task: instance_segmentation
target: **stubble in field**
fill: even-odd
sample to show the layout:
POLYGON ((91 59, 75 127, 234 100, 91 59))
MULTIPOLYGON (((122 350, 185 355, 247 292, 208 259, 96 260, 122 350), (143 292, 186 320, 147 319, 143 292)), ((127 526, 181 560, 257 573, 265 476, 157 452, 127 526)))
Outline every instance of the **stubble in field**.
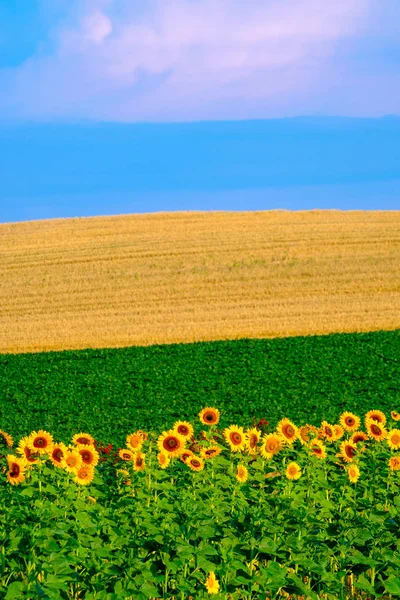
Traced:
POLYGON ((96 347, 116 347, 225 339, 278 337, 336 332, 368 331, 400 328, 400 212, 332 211, 264 211, 260 212, 190 212, 43 221, 0 225, 0 352, 19 352, 96 347))

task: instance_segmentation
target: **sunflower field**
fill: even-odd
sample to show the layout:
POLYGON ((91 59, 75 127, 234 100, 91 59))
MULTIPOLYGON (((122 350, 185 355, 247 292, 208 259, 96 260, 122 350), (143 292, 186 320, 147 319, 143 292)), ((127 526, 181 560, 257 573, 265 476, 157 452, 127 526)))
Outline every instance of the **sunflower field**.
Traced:
POLYGON ((195 420, 179 420, 156 432, 139 430, 127 432, 124 448, 118 448, 85 432, 77 432, 70 440, 57 441, 49 431, 39 430, 15 441, 7 431, 0 431, 0 536, 1 540, 0 595, 6 600, 31 598, 104 600, 187 599, 245 599, 300 598, 305 599, 396 598, 400 597, 400 414, 395 406, 391 411, 371 410, 362 415, 345 410, 333 423, 323 420, 318 426, 298 423, 283 417, 274 428, 264 418, 252 424, 223 426, 219 409, 207 406, 195 420))

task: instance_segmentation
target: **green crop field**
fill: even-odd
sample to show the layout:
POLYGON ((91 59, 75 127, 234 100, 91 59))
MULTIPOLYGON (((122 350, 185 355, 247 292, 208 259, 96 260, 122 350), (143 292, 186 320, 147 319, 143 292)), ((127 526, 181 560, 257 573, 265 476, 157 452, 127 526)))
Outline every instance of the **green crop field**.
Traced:
POLYGON ((0 356, 0 396, 1 428, 16 437, 29 434, 33 429, 45 428, 66 442, 77 431, 87 431, 102 442, 122 446, 127 433, 137 428, 148 430, 167 428, 177 419, 193 419, 204 406, 217 406, 221 411, 222 425, 239 422, 250 425, 253 419, 266 418, 273 427, 284 415, 296 421, 319 424, 323 418, 335 422, 342 410, 353 410, 363 413, 369 409, 400 410, 400 337, 398 331, 353 334, 339 334, 266 340, 243 340, 111 349, 72 351, 0 356))

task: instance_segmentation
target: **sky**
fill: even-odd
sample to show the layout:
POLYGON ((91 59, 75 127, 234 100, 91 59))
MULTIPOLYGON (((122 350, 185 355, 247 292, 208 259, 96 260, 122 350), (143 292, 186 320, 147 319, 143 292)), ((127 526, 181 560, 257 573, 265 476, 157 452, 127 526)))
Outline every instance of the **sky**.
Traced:
POLYGON ((400 111, 400 2, 395 0, 221 0, 0 0, 0 222, 69 216, 176 210, 245 210, 277 208, 399 208, 400 171, 397 146, 400 111))

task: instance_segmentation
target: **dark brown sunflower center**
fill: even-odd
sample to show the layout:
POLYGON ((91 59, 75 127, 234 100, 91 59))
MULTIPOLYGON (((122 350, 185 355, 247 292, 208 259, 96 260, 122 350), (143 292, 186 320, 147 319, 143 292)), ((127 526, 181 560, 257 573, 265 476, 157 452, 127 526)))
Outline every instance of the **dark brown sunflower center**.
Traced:
POLYGON ((131 456, 129 453, 123 453, 123 459, 128 460, 132 457, 131 456))
POLYGON ((354 426, 355 422, 354 418, 350 417, 346 417, 345 421, 347 425, 348 426, 350 426, 348 427, 354 426))
POLYGON ((137 457, 136 461, 136 465, 137 467, 141 467, 143 464, 143 459, 141 457, 137 457))
POLYGON ((36 437, 33 443, 34 447, 39 448, 45 448, 47 445, 47 441, 45 438, 41 437, 36 437))
POLYGON ((163 444, 164 448, 165 448, 170 451, 178 449, 180 446, 178 439, 174 437, 166 437, 163 444))
POLYGON ((63 457, 63 453, 61 449, 59 448, 58 448, 54 450, 52 454, 53 459, 57 462, 61 462, 61 460, 63 457))
POLYGON ((214 422, 215 421, 215 417, 214 413, 210 412, 204 414, 204 420, 209 422, 210 423, 214 422))
POLYGON ((191 466, 198 467, 199 467, 201 463, 197 460, 196 459, 192 459, 191 464, 193 465, 191 466))
POLYGON ((372 424, 371 427, 371 432, 375 435, 380 435, 382 432, 379 426, 374 424, 372 424))
POLYGON ((230 438, 231 442, 235 445, 240 445, 242 441, 242 437, 238 432, 234 432, 230 434, 230 438))
POLYGON ((210 457, 214 455, 216 451, 213 449, 209 449, 207 450, 206 450, 205 454, 210 457))
POLYGON ((20 468, 18 464, 14 463, 12 463, 9 472, 10 477, 16 478, 19 476, 20 472, 20 468))
POLYGON ((314 446, 312 449, 315 454, 317 455, 321 455, 322 453, 322 448, 318 446, 314 446))
POLYGON ((180 425, 178 428, 178 433, 180 433, 182 435, 187 436, 189 434, 189 430, 187 426, 183 425, 180 425))
POLYGON ((325 427, 325 433, 327 437, 331 437, 333 436, 333 432, 331 428, 329 427, 325 427))
POLYGON ((87 445, 91 444, 89 438, 85 437, 80 437, 77 439, 77 443, 87 445))
POLYGON ((92 454, 88 451, 81 451, 81 453, 82 461, 87 464, 90 464, 92 461, 92 454))
POLYGON ((352 447, 350 446, 346 446, 346 454, 349 458, 353 458, 355 456, 356 452, 356 450, 352 447))

